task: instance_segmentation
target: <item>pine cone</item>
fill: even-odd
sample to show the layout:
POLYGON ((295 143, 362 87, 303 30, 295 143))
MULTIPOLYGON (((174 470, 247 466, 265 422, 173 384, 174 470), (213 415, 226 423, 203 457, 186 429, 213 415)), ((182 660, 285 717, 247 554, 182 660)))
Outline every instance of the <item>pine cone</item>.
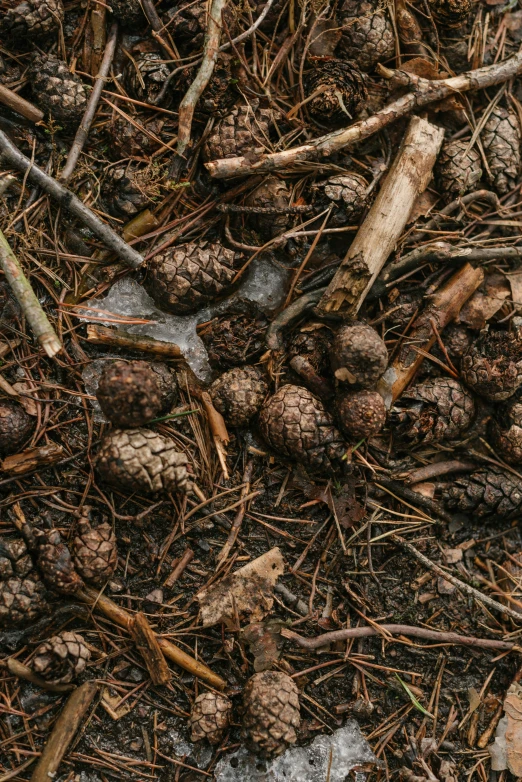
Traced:
POLYGON ((297 731, 300 725, 300 713, 298 689, 293 680, 285 673, 273 671, 264 671, 253 675, 246 685, 243 696, 244 710, 242 736, 249 749, 267 758, 276 757, 297 741, 297 731))
MULTIPOLYGON (((152 138, 133 124, 119 114, 113 114, 108 130, 109 137, 113 152, 120 158, 123 157, 149 157, 159 146, 152 138)), ((165 120, 157 118, 145 123, 140 116, 140 123, 154 136, 160 138, 162 130, 165 124, 165 120)))
POLYGON ((342 397, 337 403, 337 410, 339 422, 342 430, 348 438, 356 441, 374 436, 380 432, 386 421, 386 406, 380 394, 376 391, 360 390, 342 397))
POLYGON ((165 56, 155 51, 145 51, 135 55, 125 66, 123 74, 124 85, 130 96, 137 100, 153 105, 170 73, 169 67, 165 62, 165 56))
POLYGON ((255 104, 246 106, 237 106, 226 116, 217 122, 212 132, 206 141, 203 148, 203 154, 206 161, 210 161, 222 158, 230 158, 264 151, 269 141, 271 128, 274 122, 274 112, 270 109, 256 108, 255 104))
POLYGON ((222 371, 234 366, 255 362, 264 351, 266 331, 268 324, 268 319, 261 313, 249 315, 230 315, 218 317, 210 322, 199 334, 206 348, 211 366, 222 371))
POLYGON ((474 392, 491 401, 502 401, 512 396, 522 383, 522 341, 517 335, 504 331, 490 331, 481 333, 477 340, 470 347, 462 360, 462 379, 474 392))
POLYGON ((55 684, 70 683, 84 671, 91 655, 82 636, 74 632, 66 631, 50 638, 38 647, 31 662, 31 667, 34 672, 45 680, 55 684))
POLYGON ((261 410, 260 417, 260 430, 263 437, 274 451, 297 461, 315 470, 324 472, 339 471, 346 448, 340 434, 335 427, 332 417, 325 409, 321 401, 306 388, 294 385, 285 385, 266 401, 261 410))
POLYGON ((371 71, 378 62, 392 58, 395 54, 395 40, 392 23, 385 6, 374 0, 370 2, 366 0, 344 0, 338 13, 338 20, 343 34, 339 46, 339 51, 344 58, 355 60, 362 71, 371 71))
POLYGON ((442 27, 451 28, 458 27, 466 23, 471 13, 474 4, 474 0, 429 0, 431 10, 435 19, 442 27))
POLYGON ((109 0, 113 15, 124 29, 131 30, 142 33, 148 25, 148 21, 143 12, 140 0, 109 0))
MULTIPOLYGON (((195 110, 199 113, 216 117, 224 117, 232 108, 237 98, 237 94, 233 88, 233 80, 232 57, 224 53, 219 53, 213 73, 209 83, 205 89, 195 110)), ((186 87, 188 88, 192 82, 194 77, 194 69, 190 69, 186 87)))
POLYGON ((305 98, 310 98, 315 92, 319 93, 306 104, 311 117, 323 126, 333 122, 346 125, 357 113, 367 98, 367 91, 362 74, 356 62, 333 59, 326 59, 322 62, 314 63, 314 67, 305 79, 305 98))
POLYGON ((0 36, 5 44, 8 41, 21 44, 25 43, 26 39, 33 40, 39 40, 59 30, 64 17, 64 9, 62 0, 0 0, 0 36))
POLYGON ((448 509, 461 512, 484 521, 508 521, 520 517, 522 509, 522 481, 515 476, 492 465, 480 468, 469 474, 454 478, 451 484, 447 484, 443 491, 444 503, 448 509))
POLYGON ((176 380, 165 364, 137 360, 133 361, 120 360, 109 363, 105 366, 101 375, 96 395, 102 411, 113 424, 121 428, 130 427, 139 427, 169 411, 177 398, 178 389, 176 380))
POLYGON ((0 580, 6 580, 15 576, 19 578, 23 578, 28 575, 33 568, 33 562, 25 543, 20 537, 16 539, 0 539, 0 580))
POLYGON ((82 580, 76 571, 71 555, 58 530, 46 530, 34 529, 32 533, 36 543, 36 563, 43 580, 47 587, 56 592, 66 595, 74 595, 83 584, 82 580))
MULTIPOLYGON (((202 48, 206 31, 208 26, 208 18, 209 6, 205 0, 184 0, 167 12, 168 22, 168 28, 174 35, 177 44, 181 44, 183 51, 193 51, 202 48)), ((233 38, 238 29, 238 14, 234 3, 229 3, 225 8, 222 19, 224 30, 226 26, 229 35, 233 38)))
POLYGON ((80 124, 87 105, 87 91, 79 77, 71 73, 66 63, 52 56, 36 56, 31 66, 31 84, 35 101, 41 110, 49 114, 53 119, 67 128, 71 128, 80 124))
POLYGON ((511 464, 520 464, 522 460, 522 404, 518 395, 503 405, 499 405, 495 411, 495 417, 490 420, 489 427, 490 442, 495 452, 505 461, 511 464))
POLYGON ((455 379, 444 377, 438 377, 414 386, 403 393, 399 402, 392 410, 390 419, 394 431, 398 437, 414 444, 421 442, 439 442, 443 440, 454 440, 460 437, 471 424, 475 413, 475 405, 471 394, 455 379))
POLYGON ((44 585, 36 573, 32 572, 27 576, 23 578, 15 577, 0 581, 0 626, 8 628, 13 625, 33 620, 43 613, 48 607, 48 599, 46 590, 44 585))
POLYGON ((491 182, 499 194, 504 194, 515 188, 521 167, 521 157, 520 153, 521 137, 520 124, 517 116, 514 111, 506 109, 497 105, 491 113, 484 127, 481 137, 491 177, 491 182))
POLYGON ((129 429, 127 430, 115 430, 106 436, 101 445, 97 460, 97 469, 103 481, 125 492, 132 493, 154 494, 161 492, 169 493, 178 492, 187 493, 191 487, 187 470, 187 460, 186 455, 177 451, 173 442, 150 429, 129 429))
POLYGON ((120 219, 128 221, 141 211, 150 206, 152 202, 151 191, 151 178, 150 171, 137 166, 128 164, 128 165, 111 168, 103 181, 102 198, 103 207, 110 214, 120 219))
POLYGON ((444 143, 436 165, 436 176, 441 193, 449 200, 459 197, 472 190, 482 177, 482 170, 480 154, 474 146, 468 150, 469 142, 461 140, 444 143))
POLYGON ((232 369, 225 373, 212 384, 209 390, 214 405, 229 425, 239 427, 247 426, 252 418, 260 409, 269 387, 261 374, 255 367, 246 367, 232 369))
POLYGON ((355 173, 349 172, 345 174, 329 177, 326 181, 318 183, 312 187, 316 194, 314 204, 316 211, 320 213, 333 205, 334 207, 328 224, 333 227, 341 227, 357 223, 368 202, 368 182, 361 176, 355 173))
POLYGON ((102 586, 113 574, 116 568, 118 559, 116 537, 111 526, 107 523, 101 523, 94 529, 86 517, 82 517, 78 523, 77 533, 72 545, 72 551, 76 570, 84 580, 97 586, 102 586))
POLYGON ((236 274, 234 266, 239 254, 216 243, 201 242, 175 246, 156 256, 149 262, 149 272, 146 284, 148 292, 158 304, 168 310, 177 314, 189 313, 197 310, 215 298, 227 292, 236 274))
POLYGON ((388 354, 386 345, 373 328, 361 322, 354 322, 353 324, 342 326, 336 334, 331 347, 330 356, 331 366, 337 380, 348 383, 355 388, 370 388, 375 385, 386 369, 388 361, 388 354))
POLYGON ((35 427, 35 419, 27 414, 22 406, 16 402, 8 400, 0 400, 0 455, 5 456, 17 452, 33 432, 35 427))
POLYGON ((210 744, 216 745, 221 742, 230 723, 232 704, 228 697, 220 693, 209 691, 200 694, 194 701, 189 722, 191 729, 191 741, 195 742, 207 739, 210 744))
MULTIPOLYGON (((245 200, 245 205, 249 207, 262 208, 278 208, 283 209, 289 206, 291 194, 285 182, 274 176, 268 176, 245 200)), ((266 241, 284 232, 290 226, 291 218, 290 214, 259 214, 249 216, 248 222, 266 241)))
POLYGON ((319 375, 325 375, 329 368, 329 352, 332 336, 331 331, 322 324, 318 323, 308 323, 304 330, 297 332, 291 337, 288 347, 288 355, 289 361, 296 356, 304 358, 313 368, 319 375))

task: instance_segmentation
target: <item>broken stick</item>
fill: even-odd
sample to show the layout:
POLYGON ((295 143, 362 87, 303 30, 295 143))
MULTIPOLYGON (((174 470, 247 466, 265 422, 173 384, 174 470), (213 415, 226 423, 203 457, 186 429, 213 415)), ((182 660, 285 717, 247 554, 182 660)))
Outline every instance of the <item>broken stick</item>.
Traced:
POLYGON ((146 336, 130 334, 122 330, 114 329, 102 326, 89 324, 87 327, 87 342, 99 345, 105 345, 132 350, 139 352, 145 352, 165 358, 178 359, 182 358, 181 350, 178 345, 169 342, 165 342, 146 336))
POLYGON ((35 123, 41 122, 44 118, 44 113, 34 105, 0 83, 0 102, 27 119, 35 123))
POLYGON ((420 194, 426 189, 444 137, 444 130, 422 118, 412 117, 397 156, 384 180, 378 195, 366 218, 362 224, 346 256, 319 302, 317 309, 323 313, 341 309, 346 317, 355 317, 364 299, 402 234, 410 216, 413 205, 420 194))
POLYGON ((170 670, 158 642, 157 638, 148 621, 142 612, 138 612, 135 617, 132 627, 132 634, 135 640, 137 648, 144 660, 146 664, 149 674, 154 685, 165 685, 169 683, 172 677, 170 670))

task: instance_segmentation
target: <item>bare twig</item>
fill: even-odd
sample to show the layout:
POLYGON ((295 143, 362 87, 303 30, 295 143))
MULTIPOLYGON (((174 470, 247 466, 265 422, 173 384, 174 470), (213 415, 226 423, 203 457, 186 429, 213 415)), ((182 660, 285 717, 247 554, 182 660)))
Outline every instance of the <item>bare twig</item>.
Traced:
POLYGON ((457 472, 466 472, 473 471, 478 466, 474 463, 456 459, 448 461, 434 462, 413 470, 407 473, 404 479, 407 484, 414 484, 432 480, 433 478, 457 472))
POLYGON ((69 692, 75 688, 75 684, 56 684, 47 681, 35 673, 32 669, 25 665, 15 658, 12 657, 7 659, 5 664, 8 670, 12 675, 25 680, 47 691, 61 694, 69 692))
POLYGON ((35 123, 41 122, 44 118, 44 113, 34 105, 0 83, 0 102, 27 119, 35 123))
POLYGON ((186 568, 193 558, 194 554, 193 550, 187 547, 180 558, 176 561, 172 571, 166 579, 164 585, 171 588, 181 576, 186 568))
POLYGON ((102 326, 90 324, 87 327, 87 341, 92 344, 105 345, 158 355, 164 358, 181 358, 182 354, 179 346, 173 343, 160 341, 151 337, 129 334, 123 331, 102 326))
POLYGON ((247 464, 243 476, 243 485, 240 496, 241 504, 232 525, 226 542, 217 556, 218 564, 222 564, 228 556, 237 539, 244 517, 246 510, 246 503, 245 498, 250 492, 250 485, 253 468, 253 462, 251 459, 247 464))
POLYGON ((132 631, 137 647, 145 662, 153 684, 157 686, 169 684, 172 676, 162 651, 159 645, 158 640, 148 621, 142 612, 138 612, 135 617, 132 627, 132 631))

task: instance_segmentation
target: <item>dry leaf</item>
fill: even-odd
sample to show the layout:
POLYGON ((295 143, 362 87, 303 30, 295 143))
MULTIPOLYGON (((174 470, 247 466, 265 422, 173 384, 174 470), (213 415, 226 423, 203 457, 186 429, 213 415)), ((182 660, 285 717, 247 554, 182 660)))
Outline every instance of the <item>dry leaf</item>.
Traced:
POLYGON ((510 284, 512 298, 514 309, 518 312, 522 311, 522 272, 516 272, 514 273, 510 273, 506 275, 510 284))
POLYGON ((427 189, 418 196, 413 205, 409 220, 411 224, 421 217, 427 216, 431 211, 439 199, 437 195, 429 190, 427 189))
POLYGON ((23 382, 18 382, 13 384, 13 387, 20 396, 18 400, 28 414, 35 417, 38 415, 38 409, 36 403, 33 399, 29 398, 33 391, 27 383, 23 382))
POLYGON ((309 56, 328 57, 333 56, 336 47, 341 37, 342 33, 338 25, 334 20, 318 19, 314 24, 310 36, 311 43, 309 47, 309 56))
POLYGON ((127 700, 119 706, 122 699, 121 695, 117 693, 112 694, 112 691, 107 687, 105 687, 101 699, 101 704, 113 720, 118 720, 125 716, 132 711, 133 705, 127 700))
POLYGON ((283 642, 281 635, 281 628, 286 626, 286 623, 281 620, 272 620, 265 623, 253 623, 244 628, 241 633, 242 639, 248 643, 250 651, 254 656, 254 670, 258 672, 270 669, 279 658, 283 642))
POLYGON ((355 484, 353 480, 348 479, 347 481, 336 494, 333 493, 329 484, 325 487, 315 487, 309 496, 314 499, 318 499, 326 504, 337 519, 340 525, 346 529, 351 527, 357 522, 361 520, 365 514, 363 506, 356 500, 355 493, 355 484))
POLYGON ((444 72, 439 72, 438 68, 435 62, 430 61, 420 57, 416 57, 401 65, 401 70, 408 73, 411 73, 425 79, 434 80, 439 80, 447 77, 448 74, 444 72))
POLYGON ((518 683, 513 683, 509 688, 504 701, 504 716, 500 721, 497 727, 495 741, 488 747, 491 757, 491 768, 495 771, 502 771, 507 769, 517 778, 522 776, 522 686, 518 683))
POLYGON ((230 629, 237 629, 238 620, 248 615, 254 622, 259 621, 271 610, 274 601, 273 588, 278 578, 284 571, 284 563, 280 549, 276 547, 221 580, 218 584, 202 590, 197 594, 203 626, 207 627, 223 622, 230 629))
POLYGON ((459 320, 473 329, 480 330, 484 328, 488 320, 494 316, 502 307, 511 290, 505 275, 498 273, 494 273, 486 276, 483 283, 468 301, 461 310, 459 320))

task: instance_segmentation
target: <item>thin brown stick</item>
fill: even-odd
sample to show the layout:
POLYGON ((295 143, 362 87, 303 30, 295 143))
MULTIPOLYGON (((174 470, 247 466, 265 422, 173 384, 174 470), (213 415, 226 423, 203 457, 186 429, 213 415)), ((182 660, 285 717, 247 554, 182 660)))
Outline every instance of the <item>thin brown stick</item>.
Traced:
POLYGON ((44 118, 44 113, 34 105, 0 83, 0 102, 20 115, 29 120, 35 123, 41 122, 44 118))
POLYGON ((402 96, 377 113, 348 127, 320 137, 304 145, 279 152, 261 155, 254 161, 241 157, 216 160, 206 164, 211 176, 217 178, 227 178, 290 168, 296 163, 306 161, 320 161, 349 145, 354 144, 378 132, 393 122, 428 104, 462 92, 489 87, 509 80, 517 76, 522 70, 522 49, 516 55, 500 63, 464 73, 452 78, 440 80, 425 80, 408 73, 408 83, 412 88, 410 92, 402 96))
POLYGON ((70 692, 75 688, 75 684, 55 684, 47 681, 35 673, 32 669, 25 665, 15 658, 8 658, 5 664, 9 672, 15 676, 31 683, 47 691, 61 694, 70 692))
POLYGON ((223 547, 217 556, 218 566, 226 560, 236 541, 245 515, 247 504, 245 500, 246 496, 250 493, 250 489, 253 466, 253 461, 249 460, 246 466, 243 476, 243 485, 240 496, 241 504, 234 520, 227 539, 223 547))
POLYGON ((217 454, 224 477, 228 480, 229 476, 226 460, 227 452, 226 447, 229 443, 230 439, 223 417, 215 407, 208 392, 204 391, 198 394, 205 410, 211 432, 213 436, 217 454))
POLYGON ((432 480, 433 478, 457 472, 466 472, 473 471, 478 466, 474 463, 455 459, 451 460, 431 463, 407 473, 404 479, 406 484, 414 484, 432 480))
POLYGON ((31 782, 47 782, 54 778, 63 758, 98 690, 98 682, 88 681, 73 691, 55 724, 50 736, 45 745, 37 765, 31 777, 31 782))
POLYGON ((135 640, 137 648, 145 662, 152 681, 155 686, 163 686, 169 683, 172 677, 163 653, 158 642, 157 638, 148 621, 142 612, 138 612, 135 617, 132 627, 132 634, 135 640))
POLYGON ((87 140, 96 112, 102 91, 105 85, 113 59, 116 48, 118 35, 118 26, 115 22, 111 27, 100 68, 83 117, 70 150, 64 167, 59 177, 62 182, 68 182, 73 173, 84 145, 87 140))
POLYGON ((163 584, 170 589, 181 576, 186 568, 193 558, 194 554, 193 550, 187 547, 180 558, 176 562, 175 566, 163 584))
POLYGON ((105 345, 143 352, 161 356, 165 358, 182 358, 180 347, 173 343, 165 342, 149 337, 145 336, 132 335, 117 329, 112 329, 107 327, 90 324, 87 327, 87 342, 100 345, 105 345))

